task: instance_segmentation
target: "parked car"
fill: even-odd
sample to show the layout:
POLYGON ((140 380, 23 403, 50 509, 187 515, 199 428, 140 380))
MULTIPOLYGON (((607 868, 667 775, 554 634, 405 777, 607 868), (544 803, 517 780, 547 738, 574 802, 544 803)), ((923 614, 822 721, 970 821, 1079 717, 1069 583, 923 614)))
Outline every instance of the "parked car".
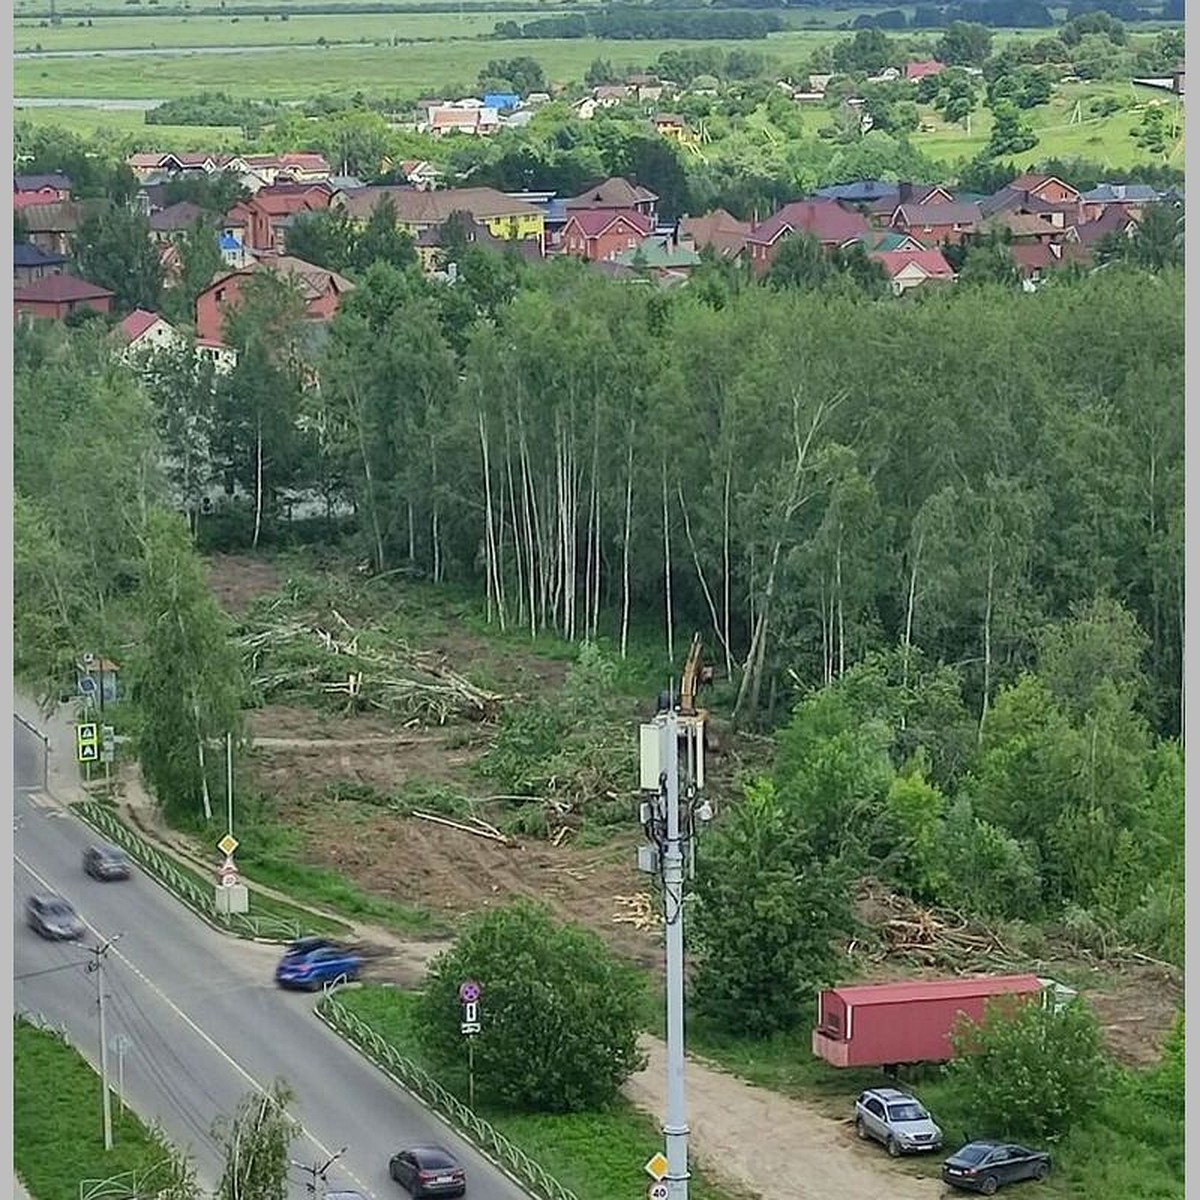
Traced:
POLYGON ((910 1094, 891 1088, 874 1088, 862 1092, 855 1103, 855 1117, 856 1131, 861 1139, 873 1138, 883 1144, 893 1157, 904 1153, 932 1151, 941 1148, 943 1140, 942 1132, 925 1108, 910 1094))
POLYGON ((83 868, 89 876, 102 881, 125 880, 130 878, 132 870, 130 859, 121 848, 112 845, 88 846, 83 857, 83 868))
POLYGON ((76 940, 84 934, 83 922, 70 904, 60 896, 47 894, 31 896, 26 903, 26 918, 30 927, 42 937, 51 940, 76 940))
POLYGON ((313 937, 300 939, 288 946, 276 969, 275 980, 280 987, 308 990, 316 990, 325 984, 340 979, 355 980, 361 971, 362 959, 355 951, 322 938, 313 937))
POLYGON ((1026 1179, 1044 1180, 1051 1170, 1051 1159, 1048 1153, 1009 1143, 981 1140, 965 1145, 943 1163, 942 1178, 944 1182, 961 1189, 992 1196, 1001 1185, 1026 1179))
POLYGON ((403 1150, 392 1156, 389 1165, 389 1172, 392 1179, 407 1189, 414 1200, 426 1197, 462 1197, 466 1191, 466 1174, 451 1153, 441 1146, 429 1145, 403 1150))

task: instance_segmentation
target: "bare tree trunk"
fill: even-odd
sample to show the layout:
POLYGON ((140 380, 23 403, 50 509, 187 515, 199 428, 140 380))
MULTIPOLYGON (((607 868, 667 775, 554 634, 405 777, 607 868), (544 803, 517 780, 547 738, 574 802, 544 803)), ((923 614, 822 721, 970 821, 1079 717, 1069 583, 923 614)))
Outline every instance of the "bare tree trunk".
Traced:
POLYGON ((373 536, 374 538, 377 570, 382 572, 386 569, 385 558, 372 470, 366 446, 361 413, 361 403, 358 399, 357 389, 354 389, 356 404, 355 422, 361 459, 363 466, 373 536))
POLYGON ((731 468, 727 462, 725 477, 723 508, 723 631, 722 644, 724 648, 726 673, 727 680, 733 678, 733 666, 730 627, 731 623, 731 566, 730 543, 730 512, 731 468))
POLYGON ((991 632, 994 586, 995 562, 994 552, 989 547, 989 555, 984 624, 984 672, 980 719, 978 730, 978 742, 982 743, 990 696, 992 651, 991 640, 991 632))
POLYGON ((262 419, 260 414, 257 421, 256 432, 256 473, 255 516, 252 547, 257 549, 260 535, 263 505, 263 448, 262 419))
POLYGON ((512 513, 514 552, 514 560, 516 575, 517 609, 513 615, 515 624, 523 625, 525 620, 526 597, 524 567, 524 556, 521 541, 521 529, 520 514, 517 506, 511 457, 511 433, 506 419, 505 426, 505 479, 507 487, 509 507, 512 513))
POLYGON ((440 521, 438 491, 439 485, 436 453, 431 445, 431 507, 432 575, 434 583, 440 583, 442 575, 442 563, 440 541, 440 521))
POLYGON ((844 597, 842 573, 842 547, 840 531, 835 558, 835 577, 837 612, 838 640, 838 673, 839 677, 845 673, 846 665, 844 607, 844 597))
POLYGON ((709 611, 714 632, 724 651, 727 661, 730 656, 729 648, 724 639, 724 633, 719 620, 714 600, 708 584, 692 533, 689 516, 681 483, 677 480, 677 492, 684 523, 686 537, 693 561, 695 571, 709 611))
POLYGON ((415 526, 416 526, 413 501, 409 498, 406 502, 407 518, 408 558, 410 565, 416 562, 415 548, 416 544, 415 526))
POLYGON ((635 425, 631 421, 629 429, 629 438, 627 448, 627 474, 622 555, 622 606, 620 644, 620 652, 622 660, 626 657, 630 606, 630 553, 634 441, 635 425))
POLYGON ((478 412, 479 433, 481 446, 485 487, 486 563, 488 578, 487 596, 488 600, 488 620, 492 620, 493 604, 502 631, 505 627, 505 616, 497 576, 496 546, 488 445, 483 411, 478 412))
POLYGON ((673 629, 673 613, 671 579, 671 558, 669 508, 667 487, 666 464, 664 459, 661 464, 662 484, 662 502, 664 549, 664 595, 667 645, 669 661, 674 665, 673 629))
POLYGON ((193 698, 193 708, 197 740, 198 758, 201 780, 202 802, 205 821, 208 822, 212 820, 212 810, 211 799, 207 781, 205 750, 199 707, 198 703, 193 698))
MULTIPOLYGON (((906 695, 908 690, 912 634, 914 619, 916 587, 920 556, 923 548, 923 532, 918 535, 911 565, 906 610, 902 660, 902 686, 906 695)), ((900 729, 906 729, 907 704, 901 710, 900 729)))

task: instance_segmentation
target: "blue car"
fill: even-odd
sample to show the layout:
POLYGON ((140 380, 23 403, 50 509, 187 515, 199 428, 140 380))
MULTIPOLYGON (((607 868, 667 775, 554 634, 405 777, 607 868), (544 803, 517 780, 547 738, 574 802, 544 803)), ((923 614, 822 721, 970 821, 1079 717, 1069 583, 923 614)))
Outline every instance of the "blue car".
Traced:
POLYGON ((357 979, 362 967, 362 958, 353 951, 322 938, 302 938, 289 945, 276 969, 275 980, 280 987, 314 991, 326 984, 339 980, 348 981, 357 979))

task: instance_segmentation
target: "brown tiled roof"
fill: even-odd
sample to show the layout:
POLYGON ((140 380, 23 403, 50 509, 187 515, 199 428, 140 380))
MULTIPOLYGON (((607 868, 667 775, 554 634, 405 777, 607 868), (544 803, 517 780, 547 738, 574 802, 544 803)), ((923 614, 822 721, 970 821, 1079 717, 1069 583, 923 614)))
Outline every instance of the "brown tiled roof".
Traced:
POLYGON ((681 237, 690 237, 698 248, 711 247, 723 258, 732 258, 742 251, 751 226, 748 222, 739 221, 722 208, 699 217, 683 217, 678 224, 681 237))
POLYGON ((635 208, 639 203, 655 202, 660 198, 647 188, 631 183, 623 177, 610 177, 610 178, 580 194, 565 201, 566 209, 602 208, 619 209, 635 208))
POLYGON ((787 233, 802 233, 815 237, 819 242, 841 245, 866 236, 870 228, 862 214, 849 211, 832 200, 808 199, 788 204, 757 226, 747 237, 747 241, 762 245, 772 245, 781 236, 787 233))
POLYGON ((898 207, 896 217, 904 224, 911 226, 976 225, 981 221, 981 214, 978 206, 972 203, 955 202, 914 205, 904 204, 898 207))
POLYGON ((149 221, 151 230, 158 232, 170 232, 191 229, 197 222, 205 219, 208 215, 200 206, 187 201, 181 201, 151 215, 149 221))
POLYGON ((13 295, 14 302, 43 302, 56 303, 110 297, 115 294, 109 290, 66 273, 45 276, 23 287, 14 288, 13 295))
POLYGON ((22 218, 25 226, 30 233, 50 233, 75 232, 87 217, 106 208, 110 202, 106 200, 90 200, 86 201, 66 201, 59 203, 35 205, 22 209, 22 218))
POLYGON ((496 218, 540 215, 541 210, 533 204, 507 196, 498 190, 486 187, 427 191, 397 186, 376 186, 340 193, 346 212, 354 218, 368 218, 384 196, 391 198, 399 223, 426 226, 442 224, 454 211, 468 212, 475 220, 487 220, 496 218))

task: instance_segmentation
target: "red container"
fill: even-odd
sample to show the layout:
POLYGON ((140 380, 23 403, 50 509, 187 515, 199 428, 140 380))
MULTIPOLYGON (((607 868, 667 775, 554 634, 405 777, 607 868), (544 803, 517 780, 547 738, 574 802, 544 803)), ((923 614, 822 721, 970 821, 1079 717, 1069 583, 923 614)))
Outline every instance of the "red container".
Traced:
POLYGON ((821 992, 818 999, 818 1023, 812 1034, 812 1052, 836 1067, 861 1067, 948 1060, 954 1056, 949 1038, 960 1013, 979 1023, 989 1000, 1006 994, 1020 1000, 1041 994, 1044 984, 1034 975, 1022 975, 908 982, 833 988, 821 992))

